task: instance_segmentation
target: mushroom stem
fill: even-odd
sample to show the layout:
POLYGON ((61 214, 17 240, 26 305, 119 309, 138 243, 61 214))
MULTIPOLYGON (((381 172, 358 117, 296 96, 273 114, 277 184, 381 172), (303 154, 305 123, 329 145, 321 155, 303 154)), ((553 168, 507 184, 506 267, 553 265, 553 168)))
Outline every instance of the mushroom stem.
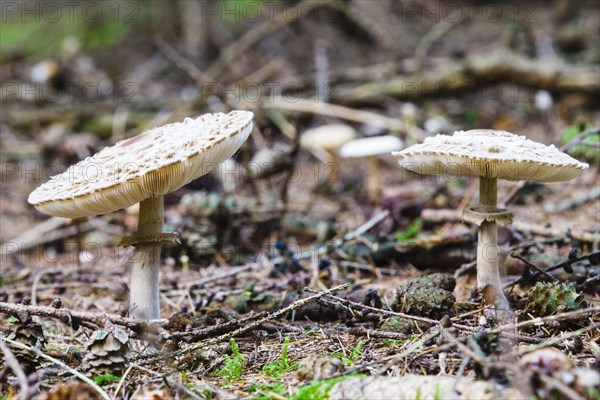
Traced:
MULTIPOLYGON (((158 242, 142 242, 137 244, 134 256, 130 287, 130 315, 137 319, 160 319, 159 292, 159 277, 160 257, 162 242, 158 242)), ((138 228, 137 236, 145 235, 162 234, 164 222, 164 206, 163 195, 150 197, 140 202, 138 228)))
POLYGON ((496 210, 497 206, 497 178, 480 177, 480 197, 479 212, 492 212, 496 210))
POLYGON ((377 168, 377 158, 374 156, 367 157, 368 167, 368 172, 369 176, 367 188, 368 190, 369 199, 374 202, 377 202, 379 198, 380 184, 379 176, 377 168))
MULTIPOLYGON (((509 310, 509 303, 503 292, 500 279, 499 266, 499 258, 500 254, 497 242, 497 223, 493 220, 489 221, 483 221, 479 227, 478 232, 477 265, 477 287, 481 290, 488 288, 493 289, 488 292, 494 297, 494 303, 497 310, 509 310)), ((497 209, 497 178, 480 177, 480 202, 478 211, 482 213, 495 212, 497 209)))
POLYGON ((339 162, 339 158, 335 151, 328 151, 329 156, 331 157, 329 161, 326 166, 326 171, 329 172, 331 167, 331 173, 328 173, 327 178, 331 183, 336 184, 339 182, 339 171, 338 171, 340 167, 339 162))

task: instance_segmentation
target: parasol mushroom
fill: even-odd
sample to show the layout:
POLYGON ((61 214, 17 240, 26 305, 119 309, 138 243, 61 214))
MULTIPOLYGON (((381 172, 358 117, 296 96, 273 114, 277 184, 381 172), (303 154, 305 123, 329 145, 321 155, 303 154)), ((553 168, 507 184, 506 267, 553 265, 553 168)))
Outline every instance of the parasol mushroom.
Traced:
POLYGON ((508 132, 485 129, 455 132, 452 136, 442 135, 427 138, 424 142, 392 154, 397 158, 401 166, 414 172, 429 175, 445 175, 478 177, 480 182, 479 207, 464 209, 462 219, 478 226, 477 270, 477 288, 491 294, 496 310, 509 310, 509 305, 501 287, 498 264, 497 224, 504 225, 511 222, 513 215, 509 210, 497 208, 497 180, 502 179, 514 181, 529 180, 544 182, 566 181, 576 177, 589 165, 581 162, 558 150, 554 145, 547 146, 508 132))
POLYGON ((356 139, 345 143, 340 149, 338 153, 340 157, 347 158, 367 157, 369 178, 368 183, 368 190, 369 198, 373 201, 378 201, 380 190, 380 179, 377 167, 377 156, 402 149, 403 143, 400 139, 395 136, 387 135, 385 136, 379 136, 356 139))
POLYGON ((320 126, 306 131, 301 135, 300 142, 301 146, 308 149, 322 161, 330 161, 334 163, 331 179, 337 182, 337 169, 338 151, 343 144, 355 138, 356 132, 351 126, 342 124, 331 124, 320 126))
POLYGON ((32 192, 27 200, 38 210, 49 215, 68 218, 79 218, 109 213, 139 203, 138 231, 135 236, 122 239, 121 245, 136 245, 131 278, 130 312, 133 317, 140 319, 160 319, 159 292, 159 268, 162 243, 177 241, 177 235, 173 233, 163 233, 164 213, 163 195, 176 190, 210 171, 237 151, 248 137, 252 129, 252 113, 247 111, 233 111, 228 114, 205 114, 195 119, 187 118, 182 122, 169 124, 150 130, 106 148, 70 167, 63 173, 55 176, 32 192))

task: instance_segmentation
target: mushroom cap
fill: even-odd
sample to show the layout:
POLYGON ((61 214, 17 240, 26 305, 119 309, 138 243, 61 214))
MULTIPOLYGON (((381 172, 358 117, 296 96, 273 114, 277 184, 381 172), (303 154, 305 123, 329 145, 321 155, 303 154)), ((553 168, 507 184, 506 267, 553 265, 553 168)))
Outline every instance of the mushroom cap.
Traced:
POLYGON ((576 177, 589 166, 558 150, 554 145, 547 146, 508 132, 485 129, 476 129, 467 131, 459 131, 451 135, 439 135, 426 138, 423 143, 412 146, 401 151, 392 153, 398 160, 402 167, 417 173, 431 175, 478 176, 516 181, 521 180, 534 180, 544 182, 566 181, 576 177))
POLYGON ((179 188, 207 173, 236 152, 248 137, 252 129, 252 111, 233 111, 228 114, 221 113, 200 115, 197 119, 187 118, 183 121, 155 128, 106 148, 68 168, 65 172, 53 177, 30 194, 28 202, 41 212, 58 217, 75 218, 104 214, 128 207, 152 196, 163 195, 179 188))
POLYGON ((329 124, 310 129, 304 132, 300 138, 300 142, 303 147, 313 149, 323 149, 330 152, 335 152, 345 143, 355 138, 356 132, 351 126, 342 124, 329 124))
POLYGON ((396 151, 402 149, 403 145, 402 140, 395 136, 387 135, 385 136, 379 136, 356 139, 345 143, 340 149, 338 153, 341 157, 347 158, 360 157, 366 157, 389 153, 391 151, 396 151))

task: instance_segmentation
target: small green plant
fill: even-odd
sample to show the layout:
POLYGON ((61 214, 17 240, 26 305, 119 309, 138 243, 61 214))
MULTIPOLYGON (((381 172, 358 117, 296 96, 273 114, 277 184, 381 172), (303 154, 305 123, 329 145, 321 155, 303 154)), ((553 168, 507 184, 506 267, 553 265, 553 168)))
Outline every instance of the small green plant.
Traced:
MULTIPOLYGON (((587 137, 579 144, 569 150, 569 154, 578 158, 583 158, 589 162, 594 163, 599 163, 599 153, 597 147, 596 147, 600 141, 600 134, 595 134, 587 137)), ((561 141, 564 145, 570 142, 583 132, 593 128, 593 125, 583 122, 579 124, 567 127, 562 133, 561 137, 561 141)))
POLYGON ((317 381, 308 384, 303 386, 293 395, 292 400, 324 400, 328 398, 329 392, 333 386, 337 383, 345 380, 351 377, 361 377, 366 376, 363 374, 349 374, 349 375, 317 381))
POLYGON ((439 383, 436 383, 434 395, 434 400, 442 400, 444 397, 439 383))
POLYGON ((349 365, 353 364, 355 361, 359 359, 361 354, 362 348, 364 346, 364 342, 363 341, 359 341, 356 346, 351 353, 349 357, 349 361, 350 361, 349 365))
POLYGON ((355 347, 352 351, 348 356, 343 352, 336 352, 331 355, 340 359, 345 366, 353 365, 355 361, 359 359, 362 351, 362 349, 365 343, 363 341, 359 341, 355 347))
POLYGON ((286 397, 287 391, 286 385, 282 382, 274 382, 270 384, 256 384, 251 386, 248 391, 254 395, 249 400, 268 400, 281 399, 282 397, 286 397))
POLYGON ((241 376, 246 363, 244 357, 240 354, 238 346, 234 339, 231 339, 231 344, 232 354, 226 356, 225 365, 220 369, 211 374, 225 378, 227 384, 230 384, 234 380, 240 379, 241 376))
POLYGON ((104 373, 106 374, 99 375, 95 377, 94 378, 94 382, 100 386, 106 385, 120 381, 121 377, 113 375, 114 374, 108 373, 104 373))
POLYGON ((416 237, 422 230, 422 222, 420 218, 416 218, 411 224, 405 231, 400 231, 393 233, 397 241, 402 242, 407 241, 416 237))
POLYGON ((268 364, 264 366, 262 370, 263 374, 273 378, 277 378, 285 373, 290 370, 296 369, 299 363, 290 363, 288 358, 289 338, 286 337, 284 341, 283 346, 282 352, 279 358, 275 361, 268 364))
POLYGON ((186 386, 190 386, 191 384, 187 375, 187 372, 185 371, 181 371, 182 381, 186 386))

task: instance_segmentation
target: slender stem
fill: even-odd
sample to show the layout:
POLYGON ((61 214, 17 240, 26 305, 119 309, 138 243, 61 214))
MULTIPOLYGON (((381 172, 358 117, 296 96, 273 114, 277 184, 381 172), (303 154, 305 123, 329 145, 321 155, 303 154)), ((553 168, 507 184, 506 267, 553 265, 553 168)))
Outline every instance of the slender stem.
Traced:
POLYGON ((486 212, 495 211, 497 206, 497 178, 480 177, 480 200, 479 211, 486 212))
POLYGON ((329 167, 331 167, 331 172, 328 176, 329 182, 337 185, 339 181, 339 167, 340 169, 339 158, 336 152, 334 151, 329 152, 329 153, 331 157, 331 161, 332 162, 328 163, 326 171, 329 171, 329 167))
POLYGON ((377 166, 377 158, 374 156, 367 157, 369 178, 368 183, 368 193, 370 201, 376 202, 379 200, 380 188, 380 181, 377 166))
MULTIPOLYGON (((477 264, 477 287, 482 290, 489 286, 492 291, 487 292, 492 294, 494 303, 498 310, 509 310, 509 304, 503 292, 500 279, 499 266, 499 262, 500 252, 497 243, 497 223, 494 221, 485 221, 479 226, 478 233, 477 264)), ((494 212, 497 208, 497 178, 492 178, 480 177, 480 202, 478 212, 494 212)))
MULTIPOLYGON (((159 292, 159 275, 161 243, 141 243, 136 246, 136 251, 134 256, 130 288, 130 316, 137 319, 160 319, 159 292)), ((138 234, 158 234, 162 233, 164 221, 164 208, 163 195, 149 198, 140 202, 138 228, 138 234)))

